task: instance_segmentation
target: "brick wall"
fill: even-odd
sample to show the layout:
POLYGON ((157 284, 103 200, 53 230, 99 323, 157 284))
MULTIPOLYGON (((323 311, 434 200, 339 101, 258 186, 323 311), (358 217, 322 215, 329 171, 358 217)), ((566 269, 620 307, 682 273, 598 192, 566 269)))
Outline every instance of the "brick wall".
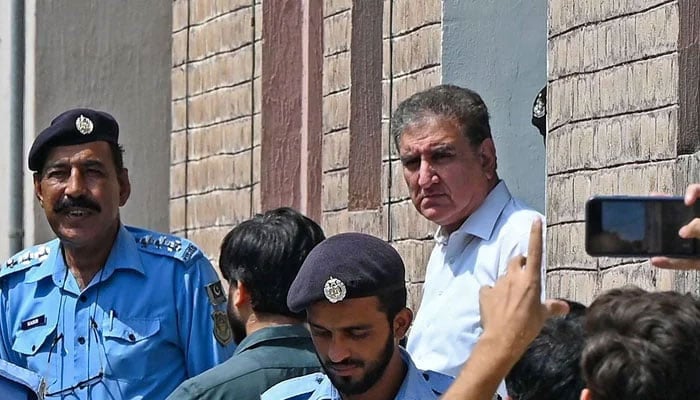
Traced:
POLYGON ((260 109, 261 2, 251 0, 174 0, 173 5, 172 99, 170 226, 172 232, 185 236, 199 244, 211 258, 217 258, 220 241, 232 226, 249 217, 259 209, 260 109))
MULTIPOLYGON (((220 240, 231 227, 260 210, 260 156, 261 64, 262 2, 250 0, 174 0, 173 5, 172 115, 173 121, 171 159, 171 231, 191 238, 203 248, 212 259, 217 259, 220 240)), ((328 235, 346 231, 361 231, 392 241, 405 258, 411 303, 417 309, 425 265, 433 244, 430 238, 436 227, 419 216, 410 202, 394 147, 389 141, 389 122, 391 111, 399 102, 415 92, 440 83, 442 1, 434 0, 418 3, 411 0, 384 0, 382 21, 383 31, 382 90, 381 137, 382 158, 376 162, 377 176, 381 176, 381 206, 373 209, 349 211, 350 132, 352 0, 321 0, 323 5, 322 144, 322 161, 321 224, 328 235)))
POLYGON ((688 183, 700 181, 698 154, 682 155, 677 150, 679 131, 679 1, 651 0, 621 2, 609 0, 549 0, 548 77, 549 87, 547 155, 548 295, 589 302, 601 290, 629 283, 648 288, 698 291, 697 275, 655 270, 645 260, 594 258, 587 256, 584 247, 584 206, 586 199, 595 194, 647 194, 654 192, 682 194, 688 183))
POLYGON ((359 231, 372 234, 392 242, 406 261, 410 304, 415 311, 419 302, 425 267, 433 242, 429 239, 436 228, 417 213, 410 202, 395 149, 389 138, 389 120, 392 110, 401 101, 415 92, 440 83, 442 1, 434 0, 418 3, 408 0, 384 1, 383 34, 384 53, 383 68, 382 135, 382 199, 380 208, 370 210, 348 211, 349 171, 350 123, 351 58, 350 45, 352 14, 352 0, 324 0, 323 148, 322 161, 323 175, 322 222, 327 234, 349 231, 359 231))

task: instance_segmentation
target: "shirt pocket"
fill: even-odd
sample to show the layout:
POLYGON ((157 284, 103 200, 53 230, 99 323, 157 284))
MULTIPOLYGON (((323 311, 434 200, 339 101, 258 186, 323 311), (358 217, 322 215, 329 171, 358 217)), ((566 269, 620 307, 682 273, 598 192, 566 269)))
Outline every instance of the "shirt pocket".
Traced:
POLYGON ((150 360, 154 357, 158 357, 160 323, 159 319, 129 318, 122 318, 112 317, 104 319, 103 326, 104 347, 107 363, 105 370, 106 376, 111 376, 115 379, 144 379, 150 375, 149 369, 153 364, 150 360))
POLYGON ((57 371, 57 366, 61 357, 60 351, 63 347, 58 339, 56 339, 56 324, 36 327, 26 330, 21 330, 16 333, 12 348, 26 364, 26 368, 36 372, 47 379, 47 383, 52 384, 56 381, 57 371), (50 360, 53 366, 49 366, 49 353, 54 352, 50 360))
POLYGON ((25 330, 21 330, 17 332, 12 346, 12 350, 27 358, 35 356, 41 353, 48 352, 51 346, 51 338, 55 337, 54 333, 57 325, 45 325, 25 330))

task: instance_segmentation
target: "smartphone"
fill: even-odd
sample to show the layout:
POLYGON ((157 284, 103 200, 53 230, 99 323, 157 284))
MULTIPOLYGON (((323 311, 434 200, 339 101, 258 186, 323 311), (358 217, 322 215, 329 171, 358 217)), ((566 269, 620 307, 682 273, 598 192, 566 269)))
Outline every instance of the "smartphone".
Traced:
POLYGON ((689 207, 685 205, 682 197, 644 196, 597 196, 587 200, 585 220, 586 227, 585 244, 587 253, 592 256, 623 257, 640 257, 645 258, 653 256, 686 257, 700 257, 700 241, 693 239, 681 239, 677 233, 681 227, 700 215, 700 201, 689 207))

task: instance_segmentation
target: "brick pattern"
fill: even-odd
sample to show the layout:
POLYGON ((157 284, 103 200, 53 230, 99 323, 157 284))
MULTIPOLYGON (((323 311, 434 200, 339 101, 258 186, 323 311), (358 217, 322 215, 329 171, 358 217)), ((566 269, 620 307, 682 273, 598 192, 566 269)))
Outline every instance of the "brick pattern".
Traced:
POLYGON ((584 211, 586 199, 595 194, 648 194, 652 192, 682 193, 689 182, 697 181, 697 172, 692 169, 697 163, 697 155, 679 156, 676 151, 679 129, 679 55, 678 51, 679 7, 677 0, 642 0, 627 2, 608 0, 585 0, 573 2, 565 0, 549 0, 548 74, 547 200, 548 295, 588 302, 602 290, 628 283, 648 288, 699 290, 690 283, 689 274, 677 274, 652 269, 645 260, 593 258, 584 253, 584 211))
POLYGON ((348 211, 348 169, 350 157, 350 134, 348 129, 350 116, 351 62, 350 44, 353 1, 349 0, 324 0, 323 148, 322 160, 323 176, 323 225, 328 235, 353 230, 372 234, 391 241, 402 255, 406 263, 409 288, 409 303, 416 311, 419 304, 425 266, 434 243, 431 239, 435 226, 421 217, 415 210, 410 202, 393 143, 389 139, 389 121, 392 109, 401 101, 417 91, 440 83, 442 1, 434 0, 418 3, 408 0, 384 0, 383 11, 382 130, 382 206, 378 210, 348 211))
MULTIPOLYGON (((173 0, 171 180, 170 207, 171 231, 191 238, 202 247, 212 259, 217 259, 220 240, 231 227, 260 210, 261 110, 262 0, 173 0)), ((406 260, 411 305, 417 310, 427 260, 433 245, 431 238, 436 227, 417 213, 410 202, 394 147, 389 138, 389 122, 392 110, 399 102, 415 92, 441 83, 442 1, 434 0, 418 3, 411 0, 383 0, 382 39, 383 56, 381 82, 382 93, 381 126, 381 204, 372 210, 348 211, 350 122, 352 0, 323 0, 323 96, 321 165, 322 169, 322 225, 328 235, 346 231, 361 231, 390 240, 406 260)))
POLYGON ((261 36, 261 0, 173 0, 172 103, 170 224, 171 232, 191 238, 214 260, 218 257, 218 248, 221 240, 231 227, 250 216, 259 209, 260 110, 261 36))

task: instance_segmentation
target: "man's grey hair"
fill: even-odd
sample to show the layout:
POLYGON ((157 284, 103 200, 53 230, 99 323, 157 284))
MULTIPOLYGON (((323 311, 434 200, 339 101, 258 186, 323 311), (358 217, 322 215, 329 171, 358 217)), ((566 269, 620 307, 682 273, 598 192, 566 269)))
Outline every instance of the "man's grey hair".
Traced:
POLYGON ((401 137, 405 130, 415 123, 420 122, 426 118, 440 117, 455 121, 458 125, 462 133, 472 145, 478 145, 484 140, 491 137, 488 109, 479 94, 469 89, 447 84, 433 87, 413 95, 399 104, 392 116, 391 134, 398 150, 401 137))

